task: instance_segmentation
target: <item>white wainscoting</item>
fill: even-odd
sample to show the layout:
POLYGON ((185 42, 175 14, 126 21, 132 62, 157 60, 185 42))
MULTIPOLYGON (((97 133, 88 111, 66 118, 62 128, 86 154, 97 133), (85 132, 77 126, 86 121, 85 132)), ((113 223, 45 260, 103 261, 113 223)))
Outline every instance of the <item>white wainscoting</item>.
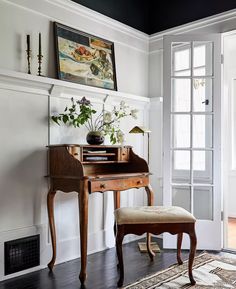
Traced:
MULTIPOLYGON (((84 128, 78 129, 59 126, 48 120, 48 115, 54 112, 61 112, 72 96, 76 99, 86 96, 92 103, 95 109, 101 111, 104 97, 109 95, 105 105, 108 110, 117 105, 123 100, 131 107, 139 109, 137 121, 131 118, 121 122, 121 127, 125 133, 126 139, 125 143, 133 146, 135 152, 140 156, 147 157, 147 147, 146 142, 142 135, 129 135, 129 130, 136 125, 149 125, 149 98, 113 91, 109 91, 65 82, 48 78, 29 75, 23 73, 0 70, 0 128, 2 139, 0 157, 0 261, 0 281, 21 274, 45 267, 51 256, 51 248, 47 217, 46 198, 48 189, 47 176, 47 151, 46 146, 50 143, 85 143, 86 132, 84 128), (28 236, 36 233, 40 233, 41 243, 40 253, 41 257, 41 263, 39 267, 6 276, 4 276, 4 242, 9 240, 28 236)), ((58 246, 57 263, 70 260, 80 256, 78 200, 76 193, 65 194, 58 191, 55 200, 55 212, 58 246)), ((114 246, 113 227, 113 194, 109 192, 102 194, 97 192, 89 196, 89 225, 88 254, 93 253, 114 246)), ((121 206, 146 205, 146 195, 143 189, 137 190, 133 189, 121 194, 121 206)), ((135 237, 128 237, 125 241, 132 241, 135 237)))

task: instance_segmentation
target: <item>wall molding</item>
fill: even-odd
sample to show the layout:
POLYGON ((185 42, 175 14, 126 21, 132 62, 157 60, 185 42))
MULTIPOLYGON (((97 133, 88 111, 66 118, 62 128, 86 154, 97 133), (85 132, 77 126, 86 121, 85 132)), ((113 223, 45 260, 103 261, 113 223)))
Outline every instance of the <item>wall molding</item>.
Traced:
POLYGON ((46 77, 42 77, 19 72, 12 71, 0 69, 0 89, 4 89, 11 90, 19 92, 19 91, 39 95, 44 95, 48 96, 57 97, 68 98, 72 96, 81 96, 85 95, 90 97, 97 101, 100 99, 100 103, 103 100, 104 96, 109 95, 115 100, 121 101, 122 99, 128 101, 143 104, 141 105, 147 104, 148 105, 150 101, 150 98, 117 91, 110 90, 89 86, 74 83, 46 77))
POLYGON ((150 43, 162 39, 164 35, 172 34, 176 34, 189 32, 197 29, 227 21, 231 20, 236 18, 236 9, 233 9, 228 11, 211 16, 201 19, 182 25, 172 28, 156 33, 150 35, 150 43))
POLYGON ((233 9, 228 11, 204 18, 185 24, 156 33, 152 34, 149 39, 150 48, 149 53, 154 53, 163 50, 162 46, 158 45, 161 47, 156 48, 157 43, 161 41, 162 43, 163 39, 164 34, 165 35, 191 33, 195 33, 199 32, 197 30, 203 29, 209 27, 213 27, 221 24, 225 22, 225 23, 229 25, 224 25, 224 27, 221 27, 221 31, 218 32, 221 33, 229 31, 233 29, 230 24, 232 22, 234 26, 234 30, 236 27, 235 28, 236 13, 236 9, 233 9))
POLYGON ((72 1, 68 0, 42 0, 38 1, 24 0, 19 1, 17 0, 2 0, 4 4, 4 2, 25 10, 42 16, 47 18, 52 21, 57 21, 63 24, 71 27, 100 37, 109 39, 117 44, 124 45, 131 48, 146 54, 148 54, 149 46, 149 35, 146 34, 138 30, 120 22, 102 14, 72 1), (96 32, 92 30, 84 24, 84 20, 95 23, 95 27, 101 26, 105 29, 99 29, 96 32), (62 20, 60 16, 65 12, 70 14, 71 17, 65 17, 69 20, 62 20), (130 43, 135 43, 135 45, 131 45, 130 43), (80 22, 77 20, 74 19, 80 19, 80 22))
POLYGON ((150 101, 151 105, 154 104, 163 103, 163 97, 161 96, 157 97, 154 97, 150 98, 150 101))
POLYGON ((102 23, 113 28, 114 29, 126 34, 132 37, 134 37, 141 41, 145 42, 149 40, 149 35, 134 28, 129 26, 109 17, 77 3, 73 2, 69 0, 45 0, 48 2, 56 6, 63 7, 61 8, 66 9, 69 11, 73 13, 77 13, 82 16, 84 16, 90 19, 91 19, 91 17, 96 21, 101 24, 102 23))
MULTIPOLYGON (((221 33, 233 30, 231 22, 235 25, 236 15, 236 9, 234 9, 208 17, 204 18, 185 24, 149 35, 100 13, 74 2, 67 0, 42 0, 37 2, 29 0, 20 0, 20 4, 18 0, 1 0, 5 3, 13 5, 19 8, 27 10, 45 17, 53 21, 60 21, 59 17, 50 12, 57 8, 61 11, 65 11, 77 17, 83 18, 102 26, 115 31, 118 33, 123 35, 123 40, 113 33, 108 38, 118 44, 127 46, 131 48, 146 54, 155 53, 162 50, 162 45, 158 42, 162 42, 164 34, 165 35, 187 33, 195 33, 200 29, 208 27, 213 27, 226 22, 225 29, 221 28, 222 29, 221 33), (42 6, 42 2, 44 2, 42 6)), ((63 24, 67 25, 76 29, 80 29, 77 24, 72 25, 71 20, 67 22, 63 21, 63 24)), ((104 37, 104 35, 86 29, 86 32, 102 37, 104 37)), ((107 33, 106 29, 104 33, 107 33)))

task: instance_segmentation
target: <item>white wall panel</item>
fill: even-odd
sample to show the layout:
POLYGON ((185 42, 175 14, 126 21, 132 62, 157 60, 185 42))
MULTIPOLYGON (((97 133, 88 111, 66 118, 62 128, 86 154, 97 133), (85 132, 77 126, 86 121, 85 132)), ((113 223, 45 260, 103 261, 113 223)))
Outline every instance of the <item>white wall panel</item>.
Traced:
MULTIPOLYGON (((144 34, 81 6, 66 0, 51 0, 29 1, 1 0, 0 5, 0 35, 1 39, 0 70, 0 130, 1 134, 0 173, 0 280, 8 278, 31 271, 29 270, 8 276, 4 276, 3 251, 3 243, 8 240, 40 232, 41 240, 41 266, 35 269, 45 267, 51 256, 51 243, 48 231, 48 221, 46 205, 46 200, 48 185, 45 176, 47 172, 47 155, 45 146, 49 143, 85 143, 86 129, 67 128, 50 123, 50 131, 48 125, 48 95, 53 86, 53 95, 50 99, 50 113, 63 110, 70 97, 80 98, 84 95, 92 100, 95 108, 100 111, 102 107, 102 98, 106 96, 103 90, 85 87, 81 90, 71 84, 64 89, 59 83, 55 84, 47 78, 40 78, 43 83, 37 78, 29 78, 25 75, 12 75, 10 71, 27 72, 26 49, 26 35, 30 34, 31 38, 32 60, 31 70, 33 75, 37 75, 38 33, 41 32, 43 56, 42 71, 45 76, 54 78, 56 74, 55 63, 55 53, 52 21, 56 21, 75 28, 104 38, 113 41, 115 46, 115 55, 118 90, 124 93, 110 95, 106 104, 107 108, 117 105, 123 98, 132 108, 139 108, 139 120, 126 120, 120 124, 127 135, 125 144, 134 145, 135 153, 146 157, 145 142, 142 137, 133 138, 127 133, 135 124, 148 125, 148 101, 135 95, 148 96, 148 36, 144 34), (134 95, 134 99, 130 95, 126 98, 127 93, 134 95)), ((55 217, 58 241, 58 251, 57 262, 61 262, 75 258, 80 255, 78 202, 76 193, 65 194, 58 191, 55 200, 55 217)), ((112 193, 101 194, 95 193, 89 197, 89 227, 88 252, 92 253, 114 245, 113 228, 113 198, 112 193)), ((137 194, 131 191, 122 193, 122 205, 143 204, 144 194, 141 190, 137 194)))
POLYGON ((41 96, 24 93, 11 92, 6 90, 0 90, 0 129, 1 133, 0 172, 0 215, 0 231, 8 230, 40 224, 41 220, 41 203, 38 207, 35 201, 38 201, 38 194, 42 194, 42 188, 46 189, 46 182, 44 178, 46 170, 46 152, 45 147, 47 144, 47 96, 41 96))
POLYGON ((234 56, 236 52, 236 34, 232 33, 223 37, 224 61, 224 100, 223 104, 224 120, 223 125, 224 129, 223 134, 224 163, 223 161, 224 167, 224 182, 225 202, 225 207, 228 213, 229 217, 236 217, 236 197, 235 193, 236 177, 236 170, 235 166, 236 162, 236 148, 235 144, 236 134, 236 107, 235 105, 236 101, 235 97, 236 97, 235 91, 236 85, 236 61, 234 56))

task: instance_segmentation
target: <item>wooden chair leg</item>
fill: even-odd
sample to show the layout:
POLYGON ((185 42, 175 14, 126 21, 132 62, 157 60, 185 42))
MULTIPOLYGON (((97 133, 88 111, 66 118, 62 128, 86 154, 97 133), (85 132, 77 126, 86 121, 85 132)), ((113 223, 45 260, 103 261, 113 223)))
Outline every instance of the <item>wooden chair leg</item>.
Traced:
POLYGON ((196 249, 197 241, 196 235, 195 233, 195 229, 193 228, 194 229, 190 232, 189 233, 190 241, 190 245, 189 262, 188 267, 189 277, 191 284, 194 285, 196 284, 196 282, 193 277, 192 270, 193 263, 196 249))
POLYGON ((119 268, 120 272, 120 276, 117 284, 119 288, 120 287, 123 285, 124 279, 124 268, 123 259, 122 244, 124 236, 124 234, 122 228, 118 225, 117 229, 116 240, 116 249, 118 260, 119 268))
POLYGON ((181 247, 182 243, 183 233, 179 233, 177 237, 177 260, 179 265, 182 265, 183 263, 182 259, 181 258, 181 247))
MULTIPOLYGON (((150 184, 149 185, 145 187, 145 190, 147 194, 147 200, 148 206, 153 206, 154 204, 154 192, 150 184)), ((151 260, 152 261, 153 261, 155 254, 152 250, 151 247, 151 234, 149 233, 147 233, 146 238, 146 244, 148 253, 151 260)))

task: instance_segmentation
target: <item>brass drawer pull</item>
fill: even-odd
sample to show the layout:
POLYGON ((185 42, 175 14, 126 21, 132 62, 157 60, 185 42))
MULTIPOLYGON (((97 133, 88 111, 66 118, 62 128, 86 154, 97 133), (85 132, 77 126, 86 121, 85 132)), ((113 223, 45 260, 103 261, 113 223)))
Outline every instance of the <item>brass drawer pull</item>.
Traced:
POLYGON ((142 180, 138 180, 137 183, 137 185, 140 185, 144 182, 142 180))
POLYGON ((100 183, 100 188, 103 189, 107 188, 106 187, 106 186, 103 182, 101 185, 100 183))

